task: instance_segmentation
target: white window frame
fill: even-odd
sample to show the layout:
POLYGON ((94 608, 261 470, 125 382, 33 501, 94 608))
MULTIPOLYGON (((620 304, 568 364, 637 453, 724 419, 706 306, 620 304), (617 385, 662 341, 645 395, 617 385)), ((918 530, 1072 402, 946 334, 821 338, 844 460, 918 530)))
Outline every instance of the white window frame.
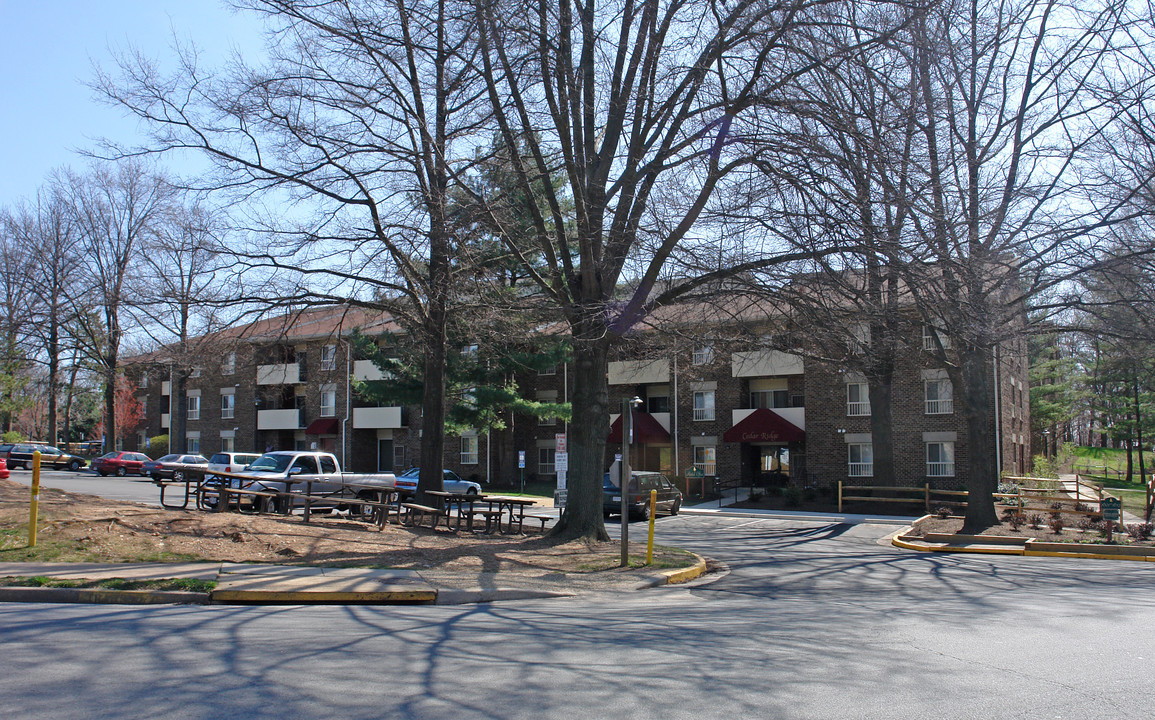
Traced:
POLYGON ((715 412, 716 390, 701 390, 693 392, 693 421, 711 421, 715 420, 715 412))
POLYGON ((200 431, 195 431, 193 432, 186 433, 186 454, 195 455, 200 454, 200 431))
POLYGON ((556 448, 538 447, 538 473, 542 475, 556 474, 556 448))
POLYGON ((461 465, 477 465, 479 461, 479 438, 475 434, 468 436, 461 436, 461 465))
POLYGON ((142 373, 138 380, 138 388, 147 388, 149 384, 149 377, 147 373, 142 373))
POLYGON ((235 419, 235 393, 222 393, 221 398, 221 419, 235 419))
POLYGON ((873 477, 873 450, 872 443, 847 443, 848 459, 848 477, 873 477))
POLYGON ((556 416, 542 416, 538 418, 538 425, 543 427, 548 426, 556 426, 557 422, 556 416))
POLYGON ((190 370, 188 377, 191 378, 198 378, 202 376, 202 368, 198 366, 193 366, 190 370))
POLYGON ((694 348, 692 356, 692 364, 696 366, 711 364, 714 360, 714 347, 712 343, 706 343, 694 348))
POLYGON ((224 357, 221 367, 221 375, 231 375, 235 374, 236 368, 236 352, 228 352, 224 357))
POLYGON ((542 368, 537 371, 538 376, 552 376, 556 375, 557 368, 556 364, 550 366, 546 368, 542 368))
POLYGON ((476 343, 462 346, 461 353, 463 357, 473 357, 477 355, 479 347, 476 343))
POLYGON ((186 418, 188 420, 199 420, 201 412, 201 397, 199 394, 186 396, 187 407, 186 418))
POLYGON ((953 386, 948 377, 939 379, 925 379, 924 381, 925 415, 953 414, 953 386), (931 386, 937 388, 934 399, 931 396, 931 386))
POLYGON ((321 346, 321 354, 320 369, 323 371, 331 371, 335 369, 336 365, 336 345, 332 344, 321 346))
POLYGON ((704 475, 712 476, 716 476, 716 446, 710 445, 695 445, 693 448, 693 467, 698 470, 704 475))
POLYGON ((847 416, 857 417, 858 416, 871 416, 871 411, 869 397, 869 385, 865 382, 847 382, 847 416), (856 388, 857 390, 857 399, 854 398, 856 388))
POLYGON ((235 452, 235 437, 229 437, 222 437, 220 440, 221 445, 220 452, 235 452))
POLYGON ((321 385, 320 396, 320 417, 336 417, 336 385, 321 385))
POLYGON ((926 443, 926 472, 928 477, 955 477, 955 441, 935 441, 926 443))

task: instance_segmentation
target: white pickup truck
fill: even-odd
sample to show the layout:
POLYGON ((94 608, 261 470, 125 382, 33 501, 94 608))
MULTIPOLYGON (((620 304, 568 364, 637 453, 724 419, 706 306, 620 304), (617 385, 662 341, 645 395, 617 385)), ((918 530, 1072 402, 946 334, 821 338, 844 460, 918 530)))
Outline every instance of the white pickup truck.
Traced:
MULTIPOLYGON (((324 502, 314 502, 312 507, 341 507, 339 500, 343 498, 377 499, 376 488, 392 489, 396 487, 396 477, 391 473, 363 474, 342 472, 337 458, 332 453, 313 451, 276 451, 263 454, 240 472, 226 474, 232 487, 260 491, 304 493, 307 489, 314 495, 325 496, 324 502)), ((275 512, 282 510, 288 498, 282 496, 266 504, 268 509, 275 512)), ((303 499, 294 499, 294 506, 303 506, 303 499)))

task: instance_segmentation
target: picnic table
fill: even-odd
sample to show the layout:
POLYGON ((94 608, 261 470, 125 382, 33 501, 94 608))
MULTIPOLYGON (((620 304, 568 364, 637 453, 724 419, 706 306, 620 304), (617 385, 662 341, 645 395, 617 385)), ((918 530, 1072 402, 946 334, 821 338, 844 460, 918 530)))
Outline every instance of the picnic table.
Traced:
POLYGON ((489 504, 491 510, 495 504, 499 513, 497 517, 497 530, 501 532, 502 516, 508 511, 509 521, 508 525, 510 534, 514 533, 514 524, 516 523, 518 533, 521 532, 525 516, 525 508, 536 504, 536 500, 532 499, 515 497, 482 495, 477 497, 478 501, 483 501, 489 504))

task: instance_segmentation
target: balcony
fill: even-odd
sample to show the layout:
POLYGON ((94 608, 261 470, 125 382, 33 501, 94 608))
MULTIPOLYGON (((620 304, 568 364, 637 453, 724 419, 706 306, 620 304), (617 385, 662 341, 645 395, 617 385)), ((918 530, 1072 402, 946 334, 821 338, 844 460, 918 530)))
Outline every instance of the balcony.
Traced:
POLYGON ((777 377, 803 374, 803 359, 799 356, 775 350, 761 350, 757 351, 734 353, 732 357, 732 377, 777 377))
POLYGON ((849 401, 847 404, 847 416, 871 416, 870 404, 869 401, 849 401))
POLYGON ((160 417, 160 426, 162 429, 166 429, 170 428, 170 413, 162 413, 160 417))
POLYGON ((670 365, 668 359, 658 359, 656 360, 626 361, 610 362, 608 367, 609 385, 650 384, 661 384, 670 382, 670 365))
POLYGON ((171 395, 171 383, 168 381, 162 381, 161 386, 161 396, 167 396, 171 395))
POLYGON ((929 399, 926 402, 926 414, 930 415, 937 414, 949 414, 953 413, 953 398, 933 400, 929 399))
POLYGON ((258 410, 257 426, 258 430, 296 430, 304 428, 302 410, 297 408, 290 409, 258 410))
POLYGON ((353 429, 398 429, 404 427, 401 407, 366 407, 353 409, 353 429))
POLYGON ((848 477, 873 477, 873 466, 872 462, 858 462, 860 463, 851 462, 849 464, 848 477))
POLYGON ((296 363, 289 364, 261 365, 257 367, 257 385, 269 385, 296 384, 301 382, 300 373, 300 366, 296 363))
POLYGON ((360 381, 379 381, 387 379, 388 376, 371 360, 356 360, 353 366, 353 378, 360 381))
POLYGON ((954 462, 927 462, 927 477, 953 477, 955 474, 954 462))

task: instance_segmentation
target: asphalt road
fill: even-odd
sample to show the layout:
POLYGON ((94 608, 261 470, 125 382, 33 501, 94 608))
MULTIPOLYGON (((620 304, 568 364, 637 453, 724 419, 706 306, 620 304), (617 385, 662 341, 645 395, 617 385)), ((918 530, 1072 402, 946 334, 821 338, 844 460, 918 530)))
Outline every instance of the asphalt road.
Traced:
POLYGON ((878 542, 894 527, 682 516, 658 521, 658 541, 694 549, 729 565, 729 573, 694 586, 556 600, 450 607, 297 607, 0 605, 0 706, 13 718, 297 718, 912 718, 1147 718, 1155 698, 1151 671, 1155 622, 1154 569, 1148 563, 1011 557, 913 554, 878 542))
MULTIPOLYGON (((159 490, 150 478, 133 475, 129 475, 123 478, 114 476, 101 477, 95 471, 89 470, 72 471, 43 469, 41 473, 40 485, 74 492, 91 494, 113 499, 138 502, 159 506, 159 490)), ((10 470, 10 479, 30 486, 32 471, 22 470, 10 470)), ((177 497, 176 488, 171 491, 173 499, 177 497)), ((167 494, 166 501, 171 502, 167 494)))

